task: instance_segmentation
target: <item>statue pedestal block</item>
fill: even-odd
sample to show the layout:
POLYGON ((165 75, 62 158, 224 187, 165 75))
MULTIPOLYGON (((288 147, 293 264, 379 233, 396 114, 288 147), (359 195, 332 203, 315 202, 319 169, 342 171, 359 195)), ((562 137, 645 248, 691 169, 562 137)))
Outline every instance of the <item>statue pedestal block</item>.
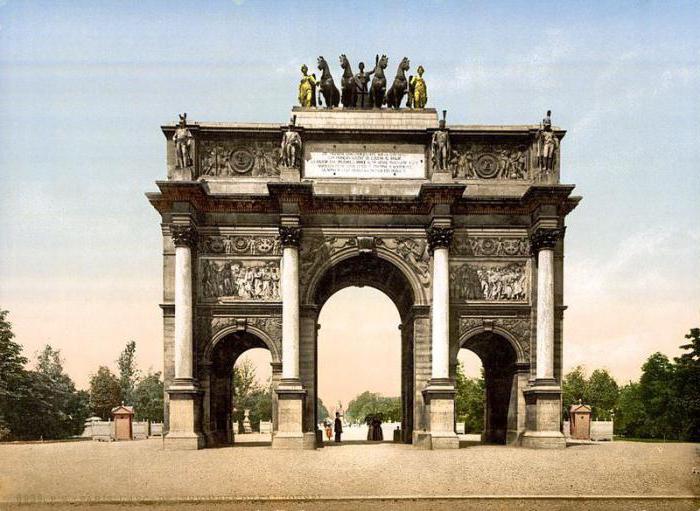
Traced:
MULTIPOLYGON (((432 379, 429 383, 428 387, 423 391, 424 399, 428 408, 429 418, 429 436, 430 448, 435 449, 455 449, 459 447, 459 439, 454 430, 454 405, 455 389, 453 384, 450 380, 436 379, 432 379)), ((427 439, 418 439, 423 443, 427 442, 427 439)))
POLYGON ((197 425, 201 423, 199 415, 199 404, 200 392, 192 383, 176 383, 168 389, 169 399, 169 430, 164 439, 164 448, 174 450, 191 450, 200 449, 205 446, 205 436, 197 429, 197 425))
POLYGON ((304 433, 302 428, 304 403, 306 392, 298 381, 283 381, 276 391, 278 396, 278 429, 273 438, 272 443, 272 449, 314 449, 316 441, 314 432, 304 433))
POLYGON ((532 386, 524 390, 526 409, 526 430, 521 437, 521 443, 523 447, 543 449, 557 449, 566 447, 566 441, 564 436, 561 432, 561 388, 552 380, 536 380, 532 386))

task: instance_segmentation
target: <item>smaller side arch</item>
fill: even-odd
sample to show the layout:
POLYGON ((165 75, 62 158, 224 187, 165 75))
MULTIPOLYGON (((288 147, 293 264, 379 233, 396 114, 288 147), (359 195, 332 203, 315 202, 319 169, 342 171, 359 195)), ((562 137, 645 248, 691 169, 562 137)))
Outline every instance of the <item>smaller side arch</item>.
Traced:
POLYGON ((480 334, 488 332, 497 334, 506 340, 514 350, 516 357, 516 363, 521 364, 529 362, 527 353, 519 340, 510 332, 502 327, 496 326, 489 327, 489 326, 482 325, 480 326, 474 327, 463 333, 459 336, 458 350, 464 348, 468 348, 469 341, 480 334))
POLYGON ((270 351, 272 363, 281 363, 281 347, 268 333, 257 326, 251 325, 246 322, 240 322, 243 324, 233 324, 225 327, 215 333, 205 347, 203 354, 204 363, 212 363, 212 355, 218 343, 228 336, 238 332, 246 332, 258 338, 267 348, 270 351))

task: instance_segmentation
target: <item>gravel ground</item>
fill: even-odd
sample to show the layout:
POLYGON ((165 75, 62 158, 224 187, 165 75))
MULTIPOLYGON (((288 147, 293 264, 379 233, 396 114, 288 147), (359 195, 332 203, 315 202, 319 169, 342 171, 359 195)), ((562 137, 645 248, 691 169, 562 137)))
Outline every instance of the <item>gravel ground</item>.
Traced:
MULTIPOLYGON (((331 497, 499 495, 700 495, 700 475, 693 472, 695 467, 700 467, 699 448, 696 444, 618 442, 570 447, 563 451, 541 451, 501 446, 478 446, 446 451, 421 451, 406 445, 389 444, 332 446, 314 451, 274 451, 267 447, 237 447, 191 451, 163 451, 160 439, 115 443, 84 442, 18 445, 0 445, 0 502, 63 500, 144 500, 231 497, 331 497)), ((315 507, 307 505, 304 509, 341 509, 331 502, 315 507)), ((258 509, 298 509, 291 506, 254 507, 258 509)))

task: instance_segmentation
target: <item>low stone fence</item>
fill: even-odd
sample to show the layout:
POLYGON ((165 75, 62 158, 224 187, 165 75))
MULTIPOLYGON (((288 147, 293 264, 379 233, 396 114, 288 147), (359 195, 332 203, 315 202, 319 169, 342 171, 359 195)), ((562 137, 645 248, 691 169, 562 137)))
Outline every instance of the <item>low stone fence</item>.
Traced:
MULTIPOLYGON (((88 438, 97 441, 113 441, 115 438, 115 426, 113 421, 93 421, 87 421, 81 437, 88 438)), ((149 421, 132 421, 132 439, 145 439, 154 436, 162 436, 163 432, 163 423, 149 423, 149 421)))
POLYGON ((591 421, 591 440, 598 441, 613 441, 613 429, 614 424, 613 421, 591 421))
MULTIPOLYGON (((590 436, 592 441, 612 441, 613 437, 614 421, 595 421, 591 421, 590 436)), ((568 440, 571 436, 570 429, 570 421, 563 421, 563 433, 568 440)))
POLYGON ((272 422, 270 421, 260 421, 259 426, 259 432, 262 433, 272 433, 272 422))

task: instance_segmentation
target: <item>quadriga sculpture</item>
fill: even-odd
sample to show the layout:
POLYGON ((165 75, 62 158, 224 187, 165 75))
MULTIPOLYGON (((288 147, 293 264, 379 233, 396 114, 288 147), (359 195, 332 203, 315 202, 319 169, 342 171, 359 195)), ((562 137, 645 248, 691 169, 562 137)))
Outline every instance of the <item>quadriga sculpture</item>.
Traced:
POLYGON ((320 89, 324 99, 325 107, 330 108, 337 107, 340 102, 340 93, 335 85, 327 63, 323 56, 319 56, 317 61, 318 65, 318 68, 322 73, 320 80, 320 89))
POLYGON ((387 106, 392 108, 399 109, 403 96, 407 93, 408 85, 408 81, 405 74, 410 68, 410 62, 408 58, 404 57, 399 64, 395 78, 392 86, 387 93, 386 100, 387 106))

